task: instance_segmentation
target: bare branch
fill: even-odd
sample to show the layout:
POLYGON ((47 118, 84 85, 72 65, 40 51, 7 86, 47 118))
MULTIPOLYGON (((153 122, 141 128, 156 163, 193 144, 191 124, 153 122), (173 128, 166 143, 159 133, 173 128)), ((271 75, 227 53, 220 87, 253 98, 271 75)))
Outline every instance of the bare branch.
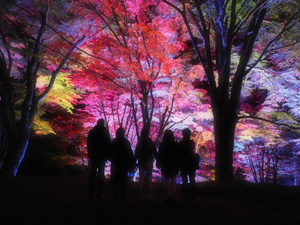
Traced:
POLYGON ((245 16, 246 16, 244 20, 242 19, 240 23, 236 26, 235 33, 236 34, 241 28, 251 17, 252 16, 259 10, 267 4, 269 0, 263 0, 257 5, 256 6, 250 13, 251 7, 248 11, 245 16))
MULTIPOLYGON (((6 68, 8 71, 9 74, 11 72, 12 64, 12 60, 11 53, 9 47, 9 45, 6 39, 4 32, 1 29, 0 31, 0 35, 1 33, 2 40, 4 44, 8 58, 8 68, 6 68)), ((1 50, 2 55, 3 54, 3 59, 5 63, 5 58, 3 52, 1 50)))
POLYGON ((167 128, 165 129, 170 129, 174 126, 178 124, 180 124, 184 122, 188 117, 187 115, 186 117, 181 120, 177 122, 175 122, 170 126, 167 128))
MULTIPOLYGON (((77 50, 93 58, 98 59, 104 62, 113 67, 115 67, 115 66, 105 59, 98 56, 96 56, 86 51, 85 51, 78 47, 76 47, 77 50)), ((53 27, 48 24, 47 25, 48 27, 58 35, 65 41, 73 46, 74 44, 74 43, 70 41, 56 31, 53 27)))
POLYGON ((276 51, 282 49, 290 47, 300 43, 300 40, 299 40, 297 41, 296 41, 290 44, 286 45, 276 48, 271 49, 266 51, 265 54, 276 51))
POLYGON ((195 25, 196 25, 197 29, 202 37, 204 36, 203 30, 200 26, 200 25, 197 21, 194 14, 193 13, 191 9, 188 9, 188 11, 193 20, 195 25))
POLYGON ((109 28, 109 29, 113 34, 116 39, 121 46, 125 46, 124 45, 119 39, 117 35, 114 30, 106 20, 103 16, 103 14, 98 11, 97 10, 95 6, 89 1, 90 6, 92 7, 95 12, 102 20, 109 28))
POLYGON ((181 14, 183 13, 183 11, 173 4, 166 0, 162 0, 163 2, 172 7, 181 14))
POLYGON ((204 17, 203 12, 201 8, 199 2, 198 4, 197 0, 194 0, 196 7, 200 20, 202 27, 203 30, 207 31, 210 29, 207 29, 206 22, 204 17))
POLYGON ((300 128, 300 127, 297 127, 293 126, 283 123, 279 123, 265 118, 253 116, 239 116, 238 115, 237 120, 250 119, 258 120, 266 122, 271 123, 278 126, 283 126, 293 130, 299 130, 300 128))
POLYGON ((300 11, 299 11, 293 15, 286 23, 283 27, 281 31, 269 42, 260 55, 256 61, 250 66, 246 72, 247 73, 251 71, 262 59, 263 57, 266 53, 272 44, 276 41, 280 39, 282 34, 286 32, 292 28, 297 24, 296 22, 291 24, 292 19, 297 15, 298 15, 300 11))

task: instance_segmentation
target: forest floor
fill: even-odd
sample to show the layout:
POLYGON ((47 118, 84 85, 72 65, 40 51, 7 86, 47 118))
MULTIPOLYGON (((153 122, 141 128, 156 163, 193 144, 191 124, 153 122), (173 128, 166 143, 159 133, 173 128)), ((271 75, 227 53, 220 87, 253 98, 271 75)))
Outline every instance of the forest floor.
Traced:
POLYGON ((197 183, 197 200, 192 202, 185 202, 181 196, 182 190, 180 185, 178 185, 176 202, 165 202, 163 183, 154 183, 153 188, 154 200, 148 201, 139 199, 138 183, 129 183, 127 201, 112 200, 109 182, 105 187, 105 198, 101 200, 87 200, 87 179, 77 177, 25 177, 0 178, 0 225, 15 224, 32 225, 36 224, 43 225, 77 224, 86 225, 98 224, 105 225, 151 225, 161 224, 168 225, 173 225, 177 224, 188 225, 200 224, 204 225, 227 224, 231 225, 266 224, 300 225, 300 187, 295 187, 234 183, 221 186, 217 186, 213 182, 203 183, 197 183))

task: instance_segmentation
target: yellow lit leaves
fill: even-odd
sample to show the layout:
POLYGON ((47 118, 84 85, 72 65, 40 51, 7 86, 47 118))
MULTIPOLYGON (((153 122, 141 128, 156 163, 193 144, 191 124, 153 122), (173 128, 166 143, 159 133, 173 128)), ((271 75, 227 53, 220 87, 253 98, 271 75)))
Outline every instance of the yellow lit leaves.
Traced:
POLYGON ((252 124, 248 122, 246 123, 242 122, 237 124, 236 128, 237 132, 238 140, 240 142, 250 142, 254 141, 253 137, 258 138, 263 138, 265 141, 264 145, 267 146, 271 146, 277 143, 278 145, 278 140, 280 140, 280 131, 274 126, 268 123, 263 123, 261 122, 257 124, 252 124))
MULTIPOLYGON (((74 88, 74 86, 69 78, 67 73, 60 73, 56 79, 55 83, 52 89, 45 99, 43 101, 44 104, 58 105, 66 110, 67 112, 72 113, 73 107, 74 109, 73 104, 76 103, 76 98, 80 98, 79 94, 74 88)), ((40 75, 38 79, 38 83, 37 88, 39 88, 41 92, 48 84, 50 80, 50 76, 44 75, 40 75)))
POLYGON ((39 135, 43 134, 44 135, 51 134, 51 133, 55 134, 55 133, 51 126, 49 122, 41 119, 41 116, 45 113, 42 111, 38 111, 38 114, 35 118, 32 126, 35 131, 35 133, 39 135))

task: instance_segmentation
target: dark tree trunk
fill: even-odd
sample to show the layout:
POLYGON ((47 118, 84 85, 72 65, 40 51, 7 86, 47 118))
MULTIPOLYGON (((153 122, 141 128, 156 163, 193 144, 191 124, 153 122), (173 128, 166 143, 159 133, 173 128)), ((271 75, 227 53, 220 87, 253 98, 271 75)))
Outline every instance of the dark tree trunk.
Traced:
POLYGON ((0 101, 0 172, 3 164, 3 163, 7 150, 7 129, 5 125, 5 120, 3 116, 2 107, 3 107, 0 101))
MULTIPOLYGON (((6 155, 1 169, 1 175, 16 176, 19 167, 25 155, 27 148, 29 140, 30 134, 30 129, 37 112, 40 101, 49 93, 53 86, 56 78, 59 73, 63 67, 67 62, 69 58, 76 48, 85 42, 85 36, 84 36, 76 43, 75 43, 65 57, 60 63, 56 70, 52 72, 52 74, 50 82, 43 93, 39 96, 36 96, 35 89, 36 81, 36 75, 38 71, 39 67, 38 59, 34 57, 30 60, 27 71, 27 91, 25 99, 22 105, 21 119, 17 129, 13 130, 10 134, 8 140, 9 142, 6 155)), ((35 52, 39 53, 40 52, 39 48, 42 47, 38 41, 35 52)), ((44 22, 40 29, 40 33, 43 33, 45 30, 45 24, 44 22)), ((40 38, 42 37, 42 34, 39 34, 40 38)))
POLYGON ((7 151, 7 154, 1 170, 1 174, 3 175, 10 176, 16 176, 18 171, 18 169, 25 155, 27 148, 29 140, 29 128, 25 128, 17 140, 10 140, 8 145, 9 147, 9 151, 7 151))
POLYGON ((216 181, 221 182, 227 182, 233 180, 233 160, 234 138, 236 121, 233 113, 224 112, 220 111, 214 113, 214 122, 215 150, 216 154, 215 159, 215 177, 216 181))

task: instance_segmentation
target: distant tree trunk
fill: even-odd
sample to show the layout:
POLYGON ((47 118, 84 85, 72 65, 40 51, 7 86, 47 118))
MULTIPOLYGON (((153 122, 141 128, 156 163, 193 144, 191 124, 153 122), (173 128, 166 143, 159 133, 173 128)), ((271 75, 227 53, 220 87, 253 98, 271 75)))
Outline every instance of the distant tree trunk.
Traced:
POLYGON ((273 171, 273 183, 276 184, 277 184, 278 180, 278 162, 279 158, 278 155, 275 154, 273 158, 272 157, 273 171))

